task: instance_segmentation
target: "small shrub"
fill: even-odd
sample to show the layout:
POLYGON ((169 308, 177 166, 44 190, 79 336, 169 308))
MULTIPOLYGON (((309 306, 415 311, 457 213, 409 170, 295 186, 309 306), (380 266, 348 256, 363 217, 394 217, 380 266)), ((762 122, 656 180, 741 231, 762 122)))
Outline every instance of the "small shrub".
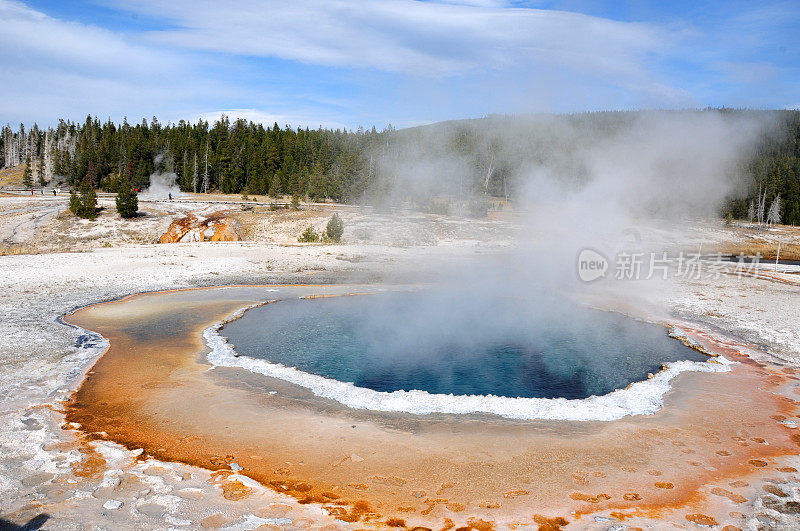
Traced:
POLYGON ((77 216, 86 219, 95 219, 97 216, 97 196, 95 191, 91 185, 88 178, 85 178, 77 193, 73 190, 70 196, 70 210, 77 216))
POLYGON ((312 243, 320 241, 320 236, 313 230, 313 226, 309 225, 309 226, 298 238, 298 242, 307 243, 312 243))
POLYGON ((339 242, 343 234, 343 230, 344 226, 343 222, 338 214, 334 213, 332 217, 329 221, 326 228, 326 235, 328 240, 335 242, 339 242))
POLYGON ((80 208, 80 200, 76 191, 73 189, 70 194, 69 205, 69 209, 73 214, 78 215, 80 208))
POLYGON ((116 208, 120 216, 125 219, 136 217, 138 213, 138 197, 134 190, 131 182, 127 180, 120 181, 116 199, 116 208))

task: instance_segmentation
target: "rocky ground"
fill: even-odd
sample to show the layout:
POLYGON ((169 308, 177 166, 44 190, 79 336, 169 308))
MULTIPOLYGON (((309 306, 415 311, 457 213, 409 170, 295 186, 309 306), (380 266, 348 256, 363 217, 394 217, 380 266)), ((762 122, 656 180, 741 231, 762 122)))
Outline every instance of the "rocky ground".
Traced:
MULTIPOLYGON (((511 247, 520 225, 503 212, 483 221, 402 212, 377 214, 368 209, 308 204, 300 212, 229 203, 169 202, 142 203, 143 216, 128 222, 116 216, 111 199, 100 199, 104 209, 97 221, 80 220, 66 212, 66 197, 0 196, 0 291, 0 312, 0 448, 0 524, 63 529, 255 529, 347 527, 312 505, 301 505, 236 473, 216 474, 189 466, 138 459, 136 454, 110 443, 88 443, 80 439, 79 432, 63 425, 60 406, 104 349, 104 341, 58 322, 58 317, 78 306, 144 291, 229 284, 356 282, 423 280, 443 266, 457 264, 477 254, 500 253, 511 247), (197 209, 227 210, 241 224, 243 241, 190 244, 153 244, 175 219, 197 209), (297 235, 310 224, 320 231, 335 210, 345 221, 344 244, 297 244, 297 235)), ((662 296, 670 311, 682 318, 697 321, 762 346, 768 354, 796 366, 800 360, 800 277, 792 267, 761 278, 725 276, 713 281, 686 279, 662 296)), ((800 489, 794 484, 780 486, 785 497, 766 492, 752 504, 731 506, 745 516, 743 527, 792 529, 797 523, 800 489)), ((697 225, 677 231, 651 230, 648 237, 679 245, 738 245, 746 240, 748 228, 697 225)), ((598 529, 624 529, 625 523, 583 520, 586 526, 598 529)), ((798 242, 796 231, 784 229, 780 237, 798 242)))
POLYGON ((166 233, 172 222, 193 213, 208 217, 216 213, 235 219, 240 238, 244 241, 283 244, 296 244, 301 233, 310 225, 318 233, 322 232, 333 213, 338 213, 345 223, 344 240, 348 242, 395 247, 430 246, 455 242, 488 242, 494 245, 508 245, 519 227, 503 212, 492 213, 490 218, 480 220, 419 213, 405 210, 378 213, 373 208, 326 204, 302 204, 298 211, 285 204, 245 201, 238 197, 206 196, 202 194, 185 195, 174 200, 140 201, 139 217, 124 221, 116 212, 113 197, 101 196, 98 201, 99 211, 97 220, 82 220, 68 211, 68 197, 63 191, 60 196, 15 194, 0 194, 0 254, 85 251, 98 248, 155 243, 166 233))

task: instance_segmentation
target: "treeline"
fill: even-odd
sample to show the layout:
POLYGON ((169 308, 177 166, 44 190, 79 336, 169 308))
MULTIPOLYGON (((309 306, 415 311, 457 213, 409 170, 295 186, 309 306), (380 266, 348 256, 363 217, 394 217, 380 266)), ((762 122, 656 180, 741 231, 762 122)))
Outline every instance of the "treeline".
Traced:
POLYGON ((177 174, 177 183, 183 191, 261 194, 299 194, 317 200, 352 201, 362 197, 375 170, 375 162, 362 155, 377 147, 391 131, 359 131, 293 129, 276 125, 270 128, 240 119, 232 122, 224 116, 213 124, 202 120, 194 124, 181 121, 176 124, 162 125, 156 118, 133 125, 125 121, 119 126, 110 121, 102 122, 90 116, 81 124, 61 120, 56 128, 42 132, 36 125, 27 133, 23 124, 15 133, 7 126, 2 131, 2 166, 28 165, 33 184, 43 184, 56 178, 76 187, 88 174, 94 187, 115 192, 119 175, 132 163, 134 184, 140 188, 146 188, 154 171, 177 174))
POLYGON ((781 111, 776 126, 776 130, 765 136, 758 145, 747 165, 747 172, 751 178, 746 196, 733 199, 724 207, 723 215, 730 213, 733 218, 754 221, 753 206, 758 210, 759 194, 765 194, 763 201, 766 205, 771 205, 778 196, 780 200, 780 219, 783 224, 800 225, 800 111, 781 111))
MULTIPOLYGON (((591 178, 591 170, 578 154, 618 136, 647 113, 639 112, 600 112, 558 116, 550 115, 520 117, 492 116, 480 119, 448 122, 401 130, 343 130, 296 128, 264 125, 222 117, 214 122, 162 124, 156 118, 133 125, 125 121, 120 125, 89 116, 83 124, 62 120, 52 129, 3 127, 0 137, 0 167, 26 165, 26 178, 34 185, 57 181, 76 187, 88 178, 90 186, 116 192, 120 175, 128 176, 131 167, 135 187, 146 188, 153 172, 174 173, 182 191, 248 194, 292 195, 313 200, 374 204, 384 199, 409 202, 435 212, 444 203, 464 206, 475 199, 502 198, 513 200, 521 183, 538 167, 546 167, 553 175, 579 184, 591 178)), ((742 111, 726 109, 710 109, 688 113, 720 113, 724 115, 767 115, 772 125, 742 165, 748 178, 743 196, 725 203, 722 214, 746 220, 750 203, 756 201, 760 190, 766 192, 768 205, 780 194, 782 222, 800 225, 800 111, 742 111)))

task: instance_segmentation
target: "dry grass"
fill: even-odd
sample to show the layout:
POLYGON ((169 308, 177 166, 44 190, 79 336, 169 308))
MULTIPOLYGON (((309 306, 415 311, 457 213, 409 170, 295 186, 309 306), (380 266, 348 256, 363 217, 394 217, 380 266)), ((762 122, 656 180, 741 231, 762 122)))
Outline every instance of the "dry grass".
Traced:
POLYGON ((0 244, 0 256, 25 255, 39 254, 45 252, 35 247, 23 244, 0 244))
POLYGON ((239 234, 242 240, 254 240, 262 221, 264 213, 249 211, 244 212, 235 212, 231 213, 231 217, 237 221, 239 226, 237 231, 239 234))
POLYGON ((266 205, 247 211, 230 210, 230 217, 234 218, 239 224, 237 231, 243 240, 254 241, 263 241, 287 243, 296 243, 296 238, 309 224, 329 218, 329 213, 324 207, 304 208, 300 210, 286 209, 272 210, 266 205))
POLYGON ((25 165, 23 164, 15 167, 0 169, 0 185, 5 186, 22 186, 22 182, 25 165))
MULTIPOLYGON (((56 253, 63 254, 74 254, 91 252, 93 249, 80 248, 54 245, 42 246, 15 245, 0 245, 0 257, 5 256, 24 256, 56 253)), ((103 247, 113 247, 111 244, 101 246, 103 247)))
MULTIPOLYGON (((741 242, 721 245, 716 250, 724 254, 752 256, 759 255, 764 259, 775 260, 778 250, 778 244, 774 242, 741 242)), ((783 243, 780 247, 780 259, 785 260, 800 260, 800 244, 789 244, 783 243)))

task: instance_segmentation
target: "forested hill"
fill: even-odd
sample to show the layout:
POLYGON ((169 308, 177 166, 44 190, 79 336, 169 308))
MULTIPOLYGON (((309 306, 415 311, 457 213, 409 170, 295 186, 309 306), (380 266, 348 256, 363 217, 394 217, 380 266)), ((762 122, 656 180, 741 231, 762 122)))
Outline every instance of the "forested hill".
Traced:
POLYGON ((194 124, 181 121, 176 124, 161 124, 156 118, 133 125, 125 121, 120 125, 88 116, 83 125, 61 120, 56 128, 43 131, 35 125, 27 130, 23 124, 14 133, 8 125, 2 131, 2 167, 31 163, 33 184, 55 178, 74 185, 88 175, 97 187, 112 190, 117 176, 132 163, 134 184, 142 189, 148 185, 150 175, 156 171, 174 172, 183 191, 266 194, 290 194, 297 191, 317 199, 329 198, 338 201, 351 201, 362 196, 374 170, 364 156, 391 131, 378 132, 317 130, 281 128, 276 124, 271 128, 241 120, 231 121, 224 116, 213 124, 202 120, 194 124))
MULTIPOLYGON (((35 126, 4 127, 0 136, 0 168, 27 164, 30 169, 26 174, 34 185, 55 180, 75 184, 87 178, 98 188, 114 191, 120 174, 131 168, 136 187, 146 187, 153 172, 175 173, 183 191, 284 195, 296 194, 310 199, 369 204, 387 197, 418 202, 444 196, 458 199, 495 196, 513 200, 521 181, 538 166, 546 166, 553 173, 578 182, 587 177, 587 170, 574 154, 585 146, 620 133, 645 112, 602 112, 570 115, 492 116, 480 119, 446 122, 400 130, 360 130, 296 129, 274 125, 270 127, 224 117, 215 122, 161 124, 155 117, 149 122, 116 124, 89 116, 83 124, 61 120, 57 127, 45 130, 35 126)), ((661 111, 665 114, 674 113, 768 116, 771 127, 765 130, 752 153, 748 153, 740 168, 746 177, 743 196, 728 203, 725 208, 739 218, 746 217, 748 205, 761 189, 767 191, 767 202, 780 193, 784 223, 800 224, 800 111, 744 111, 711 109, 703 111, 661 111)))

